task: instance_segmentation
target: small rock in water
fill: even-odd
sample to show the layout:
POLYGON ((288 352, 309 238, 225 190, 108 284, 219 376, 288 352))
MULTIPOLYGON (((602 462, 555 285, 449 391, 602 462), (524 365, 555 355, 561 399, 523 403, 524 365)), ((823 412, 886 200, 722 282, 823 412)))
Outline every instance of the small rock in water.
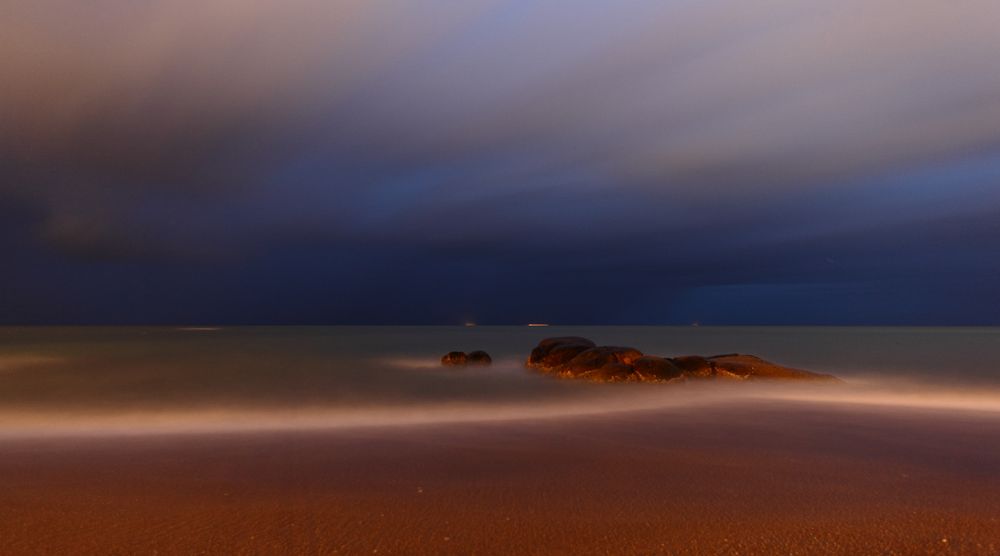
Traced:
POLYGON ((447 366, 463 366, 467 364, 468 356, 463 352, 453 351, 448 353, 441 358, 441 364, 447 366))
POLYGON ((463 352, 456 351, 450 352, 441 358, 441 364, 445 366, 467 366, 471 365, 480 366, 489 366, 492 362, 490 355, 486 352, 481 350, 477 350, 467 354, 463 352))
POLYGON ((490 356, 486 351, 478 350, 469 353, 467 356, 467 365, 489 366, 493 362, 490 356))

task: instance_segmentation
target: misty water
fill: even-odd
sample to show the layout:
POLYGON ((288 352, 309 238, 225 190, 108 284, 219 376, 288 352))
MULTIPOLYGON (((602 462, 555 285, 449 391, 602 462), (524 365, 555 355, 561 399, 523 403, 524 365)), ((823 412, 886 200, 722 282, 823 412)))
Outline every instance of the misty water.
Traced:
POLYGON ((1000 328, 749 327, 478 327, 250 327, 192 328, 154 327, 0 327, 0 434, 27 434, 75 431, 128 431, 389 425, 462 420, 521 418, 729 402, 735 399, 789 399, 819 403, 831 401, 1000 412, 1000 328), (733 383, 669 384, 597 384, 542 376, 523 368, 523 361, 539 339, 563 335, 582 335, 606 345, 627 345, 655 355, 750 353, 787 366, 833 374, 846 380, 845 385, 733 383), (495 362, 490 368, 442 368, 437 361, 448 350, 488 350, 495 362))

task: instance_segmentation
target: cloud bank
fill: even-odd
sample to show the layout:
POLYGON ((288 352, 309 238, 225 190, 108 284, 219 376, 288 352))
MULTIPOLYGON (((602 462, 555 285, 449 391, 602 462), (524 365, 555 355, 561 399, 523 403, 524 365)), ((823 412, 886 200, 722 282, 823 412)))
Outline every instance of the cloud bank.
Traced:
POLYGON ((9 322, 231 321, 236 322, 451 322, 460 320, 598 322, 843 322, 998 323, 982 302, 1000 299, 1000 264, 991 253, 1000 252, 1000 42, 995 32, 1000 10, 995 2, 726 0, 665 2, 370 0, 79 2, 44 0, 6 5, 0 26, 0 246, 5 250, 0 319, 9 322))

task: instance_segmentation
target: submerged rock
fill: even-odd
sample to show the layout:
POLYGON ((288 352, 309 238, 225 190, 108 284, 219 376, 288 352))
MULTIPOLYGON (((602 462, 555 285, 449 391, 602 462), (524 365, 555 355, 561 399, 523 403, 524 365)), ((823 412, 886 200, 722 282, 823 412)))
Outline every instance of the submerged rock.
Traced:
POLYGON ((448 353, 441 358, 441 364, 445 366, 489 366, 493 362, 490 356, 486 351, 477 350, 467 354, 463 352, 455 351, 448 353))
POLYGON ((557 337, 542 340, 532 351, 526 363, 526 367, 565 378, 585 379, 600 382, 671 382, 692 379, 753 380, 787 379, 800 380, 839 380, 832 376, 781 366, 752 355, 730 354, 707 357, 692 355, 669 358, 647 355, 634 348, 611 346, 598 346, 590 339, 579 337, 557 337))

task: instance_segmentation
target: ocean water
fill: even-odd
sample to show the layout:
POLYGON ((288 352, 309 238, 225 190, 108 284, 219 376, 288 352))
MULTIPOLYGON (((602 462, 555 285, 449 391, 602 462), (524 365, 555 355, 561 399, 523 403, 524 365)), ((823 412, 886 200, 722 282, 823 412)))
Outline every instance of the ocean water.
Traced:
POLYGON ((789 399, 819 403, 841 402, 925 407, 940 410, 1000 411, 1000 328, 751 327, 478 327, 0 327, 0 435, 139 433, 275 428, 386 426, 470 420, 541 418, 574 414, 684 406, 703 407, 732 401, 789 399), (606 345, 628 345, 656 355, 748 353, 788 366, 833 374, 846 380, 846 385, 764 384, 614 385, 555 379, 525 370, 522 362, 540 338, 579 334, 606 345), (437 363, 443 352, 486 349, 496 362, 489 368, 443 368, 437 363))

